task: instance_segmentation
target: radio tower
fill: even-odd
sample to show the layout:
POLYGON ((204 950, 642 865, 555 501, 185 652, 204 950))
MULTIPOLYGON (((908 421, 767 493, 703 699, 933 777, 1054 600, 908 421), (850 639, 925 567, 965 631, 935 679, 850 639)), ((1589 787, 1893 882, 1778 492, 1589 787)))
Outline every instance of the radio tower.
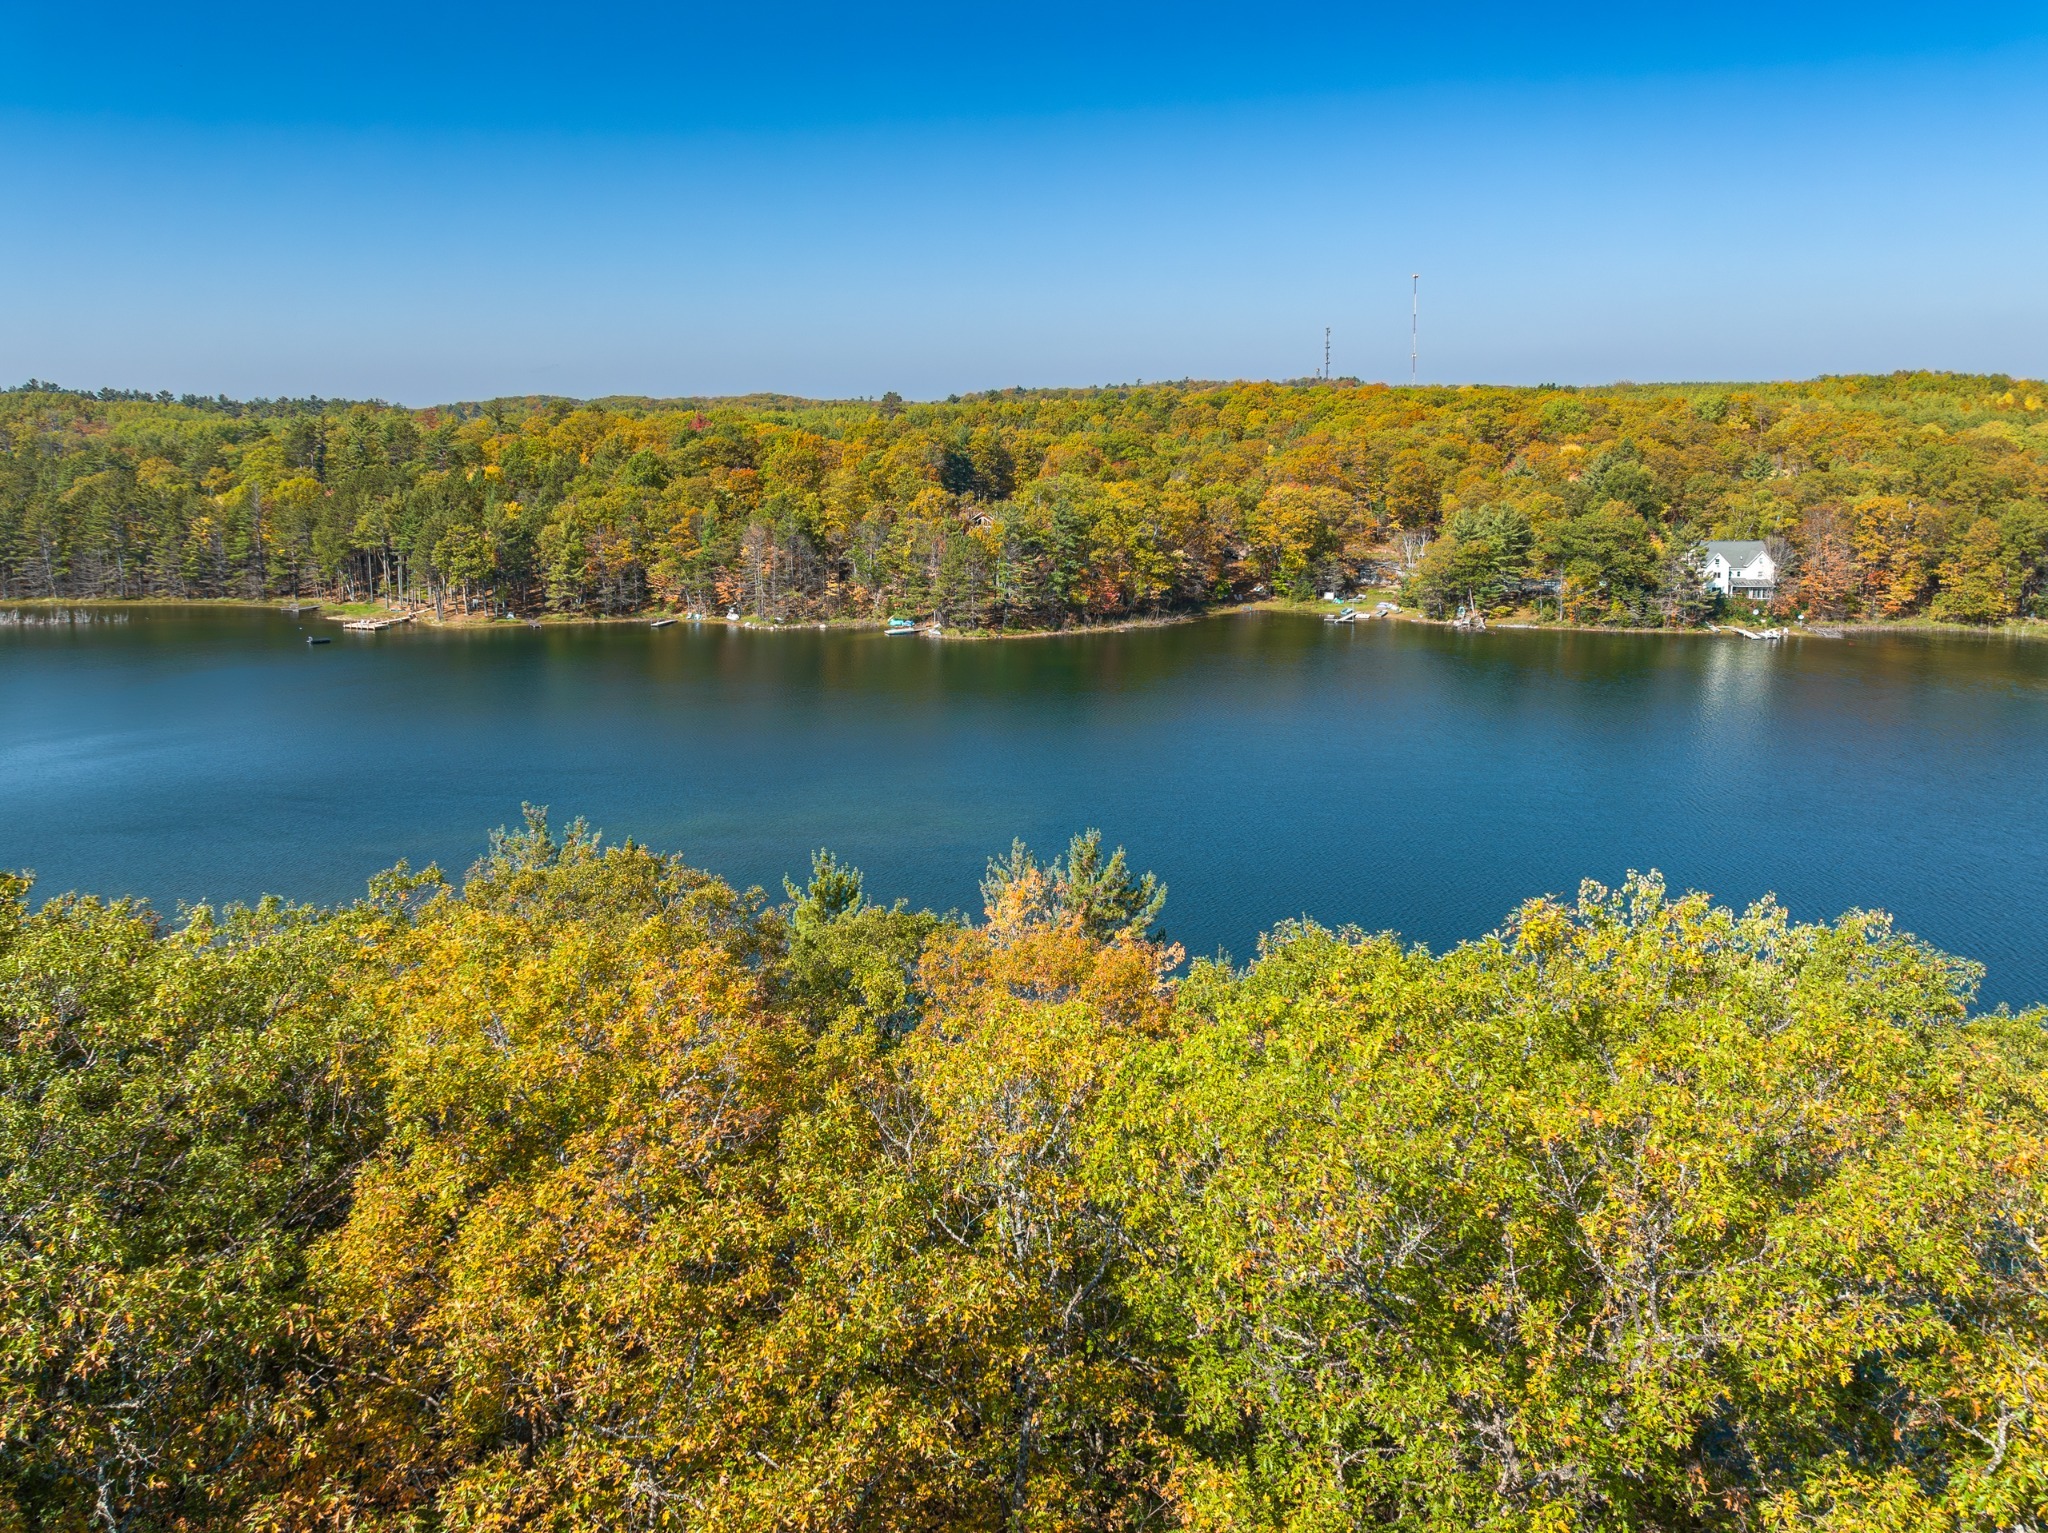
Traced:
POLYGON ((1418 376, 1419 302, 1419 273, 1411 275, 1411 387, 1416 387, 1418 376))
POLYGON ((1323 368, 1323 381, 1329 382, 1331 377, 1330 354, 1330 327, 1326 326, 1325 331, 1325 338, 1323 368))

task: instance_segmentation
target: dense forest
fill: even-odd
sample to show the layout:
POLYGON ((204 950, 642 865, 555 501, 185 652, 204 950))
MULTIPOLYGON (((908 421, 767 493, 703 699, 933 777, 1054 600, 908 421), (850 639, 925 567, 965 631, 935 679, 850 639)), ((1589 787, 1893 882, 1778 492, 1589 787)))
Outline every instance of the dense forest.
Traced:
POLYGON ((1769 904, 1736 914, 1646 879, 1523 907, 1497 934, 1437 956, 1362 932, 1282 927, 1245 969, 1180 961, 1156 930, 1165 892, 1087 834, 1048 862, 1020 846, 991 863, 974 919, 874 903, 857 872, 824 855, 778 902, 532 812, 456 886, 400 866, 350 908, 195 911, 173 926, 137 906, 68 896, 32 909, 25 878, 0 882, 0 1530, 1143 1530, 2024 1530, 2042 1526, 2048 1474, 2048 1013, 1970 1015, 1973 972, 1864 913, 1803 927, 1769 904))
POLYGON ((1587 623, 1684 624, 1706 615, 1695 552, 1706 537, 1773 540, 1787 573, 1778 604, 1825 618, 1915 616, 1983 623, 2042 613, 2048 550, 2048 422, 2041 385, 2000 377, 1905 374, 1738 387, 1397 388, 1348 382, 1165 384, 1083 390, 1004 390, 934 403, 517 399, 423 410, 317 400, 254 402, 67 391, 36 382, 0 395, 0 597, 311 597, 444 604, 458 612, 617 614, 659 605, 778 621, 931 613, 952 627, 1040 628, 1196 610, 1213 603, 1396 583, 1431 613, 1468 601, 1587 623))

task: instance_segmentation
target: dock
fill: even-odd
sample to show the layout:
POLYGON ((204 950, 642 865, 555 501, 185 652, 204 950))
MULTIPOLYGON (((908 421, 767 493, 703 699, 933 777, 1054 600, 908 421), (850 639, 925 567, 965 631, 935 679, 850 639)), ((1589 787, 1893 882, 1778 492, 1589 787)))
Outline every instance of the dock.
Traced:
POLYGON ((358 632, 378 632, 397 625, 411 622, 414 615, 409 613, 385 618, 359 618, 346 621, 341 625, 345 631, 358 632))

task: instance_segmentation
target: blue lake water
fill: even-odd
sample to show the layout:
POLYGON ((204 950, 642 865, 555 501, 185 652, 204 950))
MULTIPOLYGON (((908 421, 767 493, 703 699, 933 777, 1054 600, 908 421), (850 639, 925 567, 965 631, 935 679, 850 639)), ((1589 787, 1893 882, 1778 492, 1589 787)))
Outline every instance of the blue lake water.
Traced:
POLYGON ((1763 644, 1733 638, 1489 632, 1239 614, 1163 629, 996 643, 829 633, 626 626, 341 634, 334 624, 257 610, 152 608, 89 624, 0 624, 0 866, 35 868, 41 892, 141 893, 163 906, 258 895, 341 901, 400 856, 461 871, 526 799, 671 851, 740 883, 776 884, 827 845, 866 869, 872 895, 971 909, 984 862, 1019 835, 1048 855, 1091 824, 1170 883, 1165 925, 1193 951, 1250 956, 1258 931, 1292 915, 1395 931, 1438 947, 1492 929, 1523 898, 1649 868, 1735 904, 1773 891, 1802 920, 1879 906, 1927 940, 1986 964, 1985 1002, 2048 999, 2048 643, 1905 635, 1763 644))

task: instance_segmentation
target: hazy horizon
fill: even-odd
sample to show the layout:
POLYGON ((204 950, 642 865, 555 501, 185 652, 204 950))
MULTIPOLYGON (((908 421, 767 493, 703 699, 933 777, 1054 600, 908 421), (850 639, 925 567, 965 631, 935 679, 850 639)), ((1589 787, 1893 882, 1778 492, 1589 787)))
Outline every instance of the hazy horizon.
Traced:
MULTIPOLYGON (((881 395, 804 395, 773 388, 733 394, 655 394, 616 390, 578 395, 531 391, 474 397, 409 401, 374 395, 333 395, 314 390, 302 395, 226 395, 137 388, 113 384, 91 385, 32 377, 21 384, 3 386, 10 392, 34 385, 87 397, 146 398, 168 403, 259 405, 316 400, 327 406, 366 404, 417 411, 482 407, 501 402, 558 401, 581 405, 626 402, 658 406, 787 403, 817 407, 879 402, 881 395)), ((2043 379, 2016 373, 1903 368, 1863 373, 1827 372, 1798 377, 1764 378, 1622 379, 1593 383, 1545 382, 1525 384, 1482 379, 1425 381, 1413 385, 1418 391, 1482 389, 1673 390, 1793 387, 1835 379, 1928 376, 2003 378, 2015 385, 2044 383, 2043 379)), ((1070 384, 1026 384, 967 389, 936 397, 899 396, 904 406, 962 403, 1005 395, 1065 394, 1124 391, 1146 387, 1224 389, 1263 384, 1278 387, 1409 388, 1407 380, 1376 380, 1340 375, 1328 380, 1315 377, 1157 378, 1070 384)))

